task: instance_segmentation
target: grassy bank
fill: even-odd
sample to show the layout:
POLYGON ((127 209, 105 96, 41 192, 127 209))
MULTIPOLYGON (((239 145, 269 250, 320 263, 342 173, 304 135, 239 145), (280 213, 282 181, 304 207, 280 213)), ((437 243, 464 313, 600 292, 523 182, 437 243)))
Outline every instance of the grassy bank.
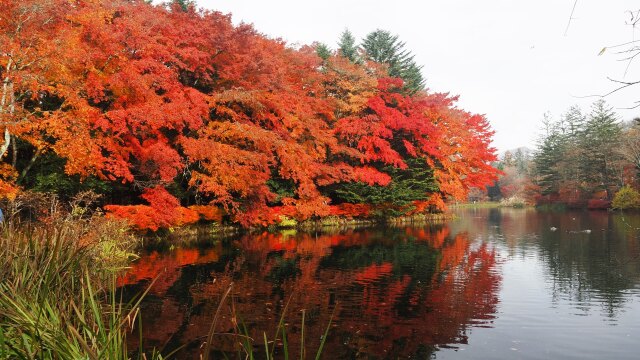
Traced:
MULTIPOLYGON (((134 324, 139 309, 137 303, 123 304, 116 298, 115 277, 118 271, 130 263, 137 240, 129 234, 125 224, 96 216, 85 219, 69 215, 61 218, 51 218, 45 223, 22 225, 13 223, 1 225, 0 233, 0 359, 130 359, 125 337, 134 324)), ((147 358, 160 359, 157 355, 150 354, 147 358)))

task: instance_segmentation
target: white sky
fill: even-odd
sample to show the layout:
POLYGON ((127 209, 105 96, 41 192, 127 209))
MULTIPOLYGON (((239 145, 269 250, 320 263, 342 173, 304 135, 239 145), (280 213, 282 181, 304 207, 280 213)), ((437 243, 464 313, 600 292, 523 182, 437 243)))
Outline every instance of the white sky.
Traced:
MULTIPOLYGON (((584 99, 580 96, 606 93, 616 87, 606 76, 627 81, 640 80, 640 61, 633 63, 625 77, 626 63, 617 60, 622 58, 610 51, 598 57, 601 48, 633 40, 634 30, 624 23, 630 19, 627 10, 640 10, 639 1, 623 0, 578 0, 569 29, 564 35, 575 0, 438 0, 409 1, 347 0, 286 1, 210 0, 197 0, 198 6, 232 14, 234 23, 252 23, 257 30, 273 38, 282 38, 292 44, 310 44, 315 41, 323 42, 334 48, 342 31, 348 27, 358 40, 379 27, 396 34, 416 56, 417 63, 424 65, 423 72, 430 90, 461 95, 459 106, 471 112, 486 114, 496 132, 493 144, 501 151, 525 145, 533 148, 545 111, 557 117, 576 103, 587 110, 595 98, 584 99)), ((640 85, 626 89, 605 99, 616 108, 630 107, 640 96, 640 85)), ((634 110, 617 109, 623 121, 640 115, 639 108, 634 110)), ((636 31, 636 37, 640 38, 640 31, 636 31)))

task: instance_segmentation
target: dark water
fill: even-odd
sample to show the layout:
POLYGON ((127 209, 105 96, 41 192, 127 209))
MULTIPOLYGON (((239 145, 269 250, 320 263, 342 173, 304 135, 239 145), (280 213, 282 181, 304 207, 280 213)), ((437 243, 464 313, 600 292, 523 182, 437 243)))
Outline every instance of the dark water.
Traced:
POLYGON ((163 251, 151 251, 140 259, 122 282, 129 293, 142 290, 155 276, 159 276, 143 306, 144 346, 170 350, 182 347, 176 358, 198 358, 222 295, 232 283, 232 299, 224 304, 212 346, 218 356, 223 352, 236 359, 238 337, 232 336, 234 320, 247 328, 259 351, 265 330, 271 340, 284 306, 291 357, 298 357, 302 334, 302 309, 305 315, 304 335, 307 358, 313 358, 328 323, 333 318, 323 354, 324 359, 395 359, 399 358, 476 359, 639 359, 640 351, 640 216, 600 212, 546 213, 524 209, 481 209, 458 211, 458 219, 440 225, 331 231, 323 234, 286 233, 249 235, 223 241, 206 247, 186 247, 163 251))

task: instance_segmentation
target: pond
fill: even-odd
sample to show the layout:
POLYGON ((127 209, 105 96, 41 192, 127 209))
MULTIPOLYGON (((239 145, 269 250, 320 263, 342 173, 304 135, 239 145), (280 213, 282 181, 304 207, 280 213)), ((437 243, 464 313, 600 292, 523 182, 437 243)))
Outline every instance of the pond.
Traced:
MULTIPOLYGON (((255 341, 257 357, 263 356, 263 332, 272 340, 279 320, 284 311, 290 355, 298 358, 303 339, 307 358, 314 358, 326 328, 330 328, 321 358, 330 359, 637 359, 640 351, 640 216, 606 212, 540 212, 533 209, 457 209, 457 218, 442 224, 401 227, 333 229, 320 233, 283 232, 245 235, 204 245, 147 251, 121 281, 128 295, 145 290, 156 279, 142 307, 143 344, 148 348, 162 348, 166 352, 179 348, 176 358, 198 358, 218 307, 221 312, 211 346, 217 359, 224 353, 234 359, 240 337, 234 335, 234 321, 255 341), (231 297, 219 307, 221 296, 231 285, 231 297)), ((282 359, 282 345, 275 350, 282 359)), ((129 346, 138 346, 134 338, 129 346)))

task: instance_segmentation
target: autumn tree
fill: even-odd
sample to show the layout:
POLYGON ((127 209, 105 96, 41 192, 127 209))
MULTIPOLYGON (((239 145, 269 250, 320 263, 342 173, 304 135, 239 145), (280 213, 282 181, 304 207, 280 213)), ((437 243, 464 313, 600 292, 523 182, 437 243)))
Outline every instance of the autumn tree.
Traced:
POLYGON ((75 32, 64 20, 64 14, 73 10, 71 4, 54 0, 24 1, 19 2, 2 0, 0 6, 3 10, 0 16, 0 75, 2 86, 0 96, 0 132, 3 136, 0 145, 0 180, 0 197, 13 194, 17 191, 16 183, 26 176, 35 161, 43 154, 51 150, 53 144, 42 137, 45 133, 59 129, 62 125, 57 123, 52 113, 62 106, 64 98, 74 90, 75 81, 74 77, 67 77, 62 81, 50 81, 65 71, 66 64, 59 56, 68 46, 61 38, 75 32))
POLYGON ((336 55, 319 45, 293 48, 282 41, 267 38, 248 25, 233 26, 230 15, 196 9, 190 1, 175 1, 158 7, 140 0, 93 1, 37 0, 14 1, 0 0, 4 14, 0 18, 0 74, 3 80, 0 99, 0 189, 4 195, 23 188, 70 193, 88 188, 106 192, 105 207, 109 215, 128 219, 137 227, 154 230, 194 222, 200 219, 234 221, 246 226, 268 225, 287 215, 302 220, 330 215, 340 201, 349 204, 340 208, 341 214, 366 213, 367 207, 382 204, 405 213, 444 205, 445 199, 463 197, 470 187, 484 185, 496 177, 490 164, 496 156, 490 145, 491 130, 485 118, 455 108, 456 97, 422 91, 422 77, 416 83, 407 69, 416 65, 397 37, 390 36, 379 50, 389 45, 395 53, 390 58, 370 57, 367 65, 359 63, 359 51, 350 33, 344 33, 336 55), (353 184, 358 197, 349 197, 344 190, 353 184))
POLYGON ((189 9, 195 7, 195 2, 190 0, 173 0, 172 5, 184 12, 189 11, 189 9))
MULTIPOLYGON (((392 202, 386 205, 401 206, 412 201, 412 208, 421 209, 432 206, 442 209, 447 198, 464 199, 470 187, 483 187, 496 178, 496 171, 488 164, 495 159, 495 152, 490 146, 491 131, 485 118, 452 108, 456 99, 442 94, 411 96, 404 95, 401 79, 380 79, 378 95, 370 99, 363 113, 340 119, 336 125, 337 133, 342 140, 363 152, 363 161, 391 175, 390 189, 383 191, 388 199, 397 199, 396 203, 392 202), (411 185, 401 185, 407 181, 416 181, 411 185), (421 191, 408 192, 406 187, 421 191)), ((352 194, 356 188, 347 184, 338 194, 352 194)), ((378 193, 367 193, 366 198, 386 198, 378 193)))
POLYGON ((530 181, 531 177, 530 170, 532 160, 528 148, 519 148, 512 151, 506 151, 500 160, 495 165, 502 173, 499 177, 499 179, 492 190, 491 196, 496 200, 503 198, 518 197, 530 201, 529 191, 532 185, 530 181))
POLYGON ((632 169, 631 174, 632 174, 630 182, 635 183, 637 180, 637 176, 640 172, 640 126, 639 119, 636 119, 624 129, 621 134, 620 148, 618 149, 618 153, 626 160, 629 165, 629 169, 632 169))

